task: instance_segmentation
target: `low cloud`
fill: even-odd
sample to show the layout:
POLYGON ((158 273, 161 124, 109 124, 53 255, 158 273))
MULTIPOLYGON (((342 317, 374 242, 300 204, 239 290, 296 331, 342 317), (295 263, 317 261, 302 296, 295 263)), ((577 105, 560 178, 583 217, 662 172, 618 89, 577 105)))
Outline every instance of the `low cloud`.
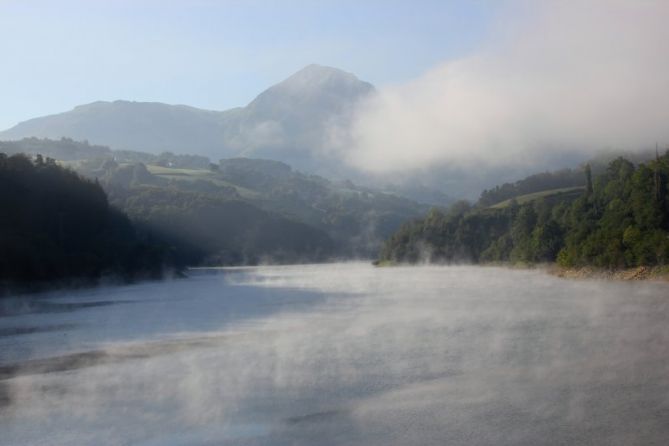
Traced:
POLYGON ((666 48, 669 37, 669 2, 663 1, 608 1, 524 3, 513 4, 514 16, 500 17, 488 43, 467 58, 446 62, 408 83, 383 88, 360 108, 351 131, 351 145, 343 154, 350 165, 370 171, 384 172, 426 167, 441 163, 465 167, 478 164, 494 166, 532 163, 561 154, 586 153, 607 148, 635 150, 669 142, 669 59, 666 48))

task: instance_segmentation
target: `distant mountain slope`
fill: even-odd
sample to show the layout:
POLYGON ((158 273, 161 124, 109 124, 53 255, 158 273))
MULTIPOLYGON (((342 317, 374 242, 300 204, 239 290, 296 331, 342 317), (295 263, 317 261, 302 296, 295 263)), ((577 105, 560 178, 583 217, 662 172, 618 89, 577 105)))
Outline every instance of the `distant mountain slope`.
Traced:
POLYGON ((75 141, 68 138, 62 138, 58 140, 42 139, 32 137, 20 140, 12 141, 0 141, 0 152, 9 155, 20 154, 33 155, 31 156, 40 155, 62 161, 69 161, 95 158, 108 157, 112 156, 112 151, 109 147, 92 145, 86 142, 75 141))
POLYGON ((176 150, 200 153, 212 153, 223 150, 222 144, 224 132, 220 124, 223 113, 203 110, 187 106, 123 101, 106 102, 101 101, 79 106, 68 112, 28 120, 0 134, 0 139, 19 139, 25 137, 70 138, 78 140, 87 140, 92 143, 106 145, 115 149, 130 150, 141 150, 153 152, 176 150))
POLYGON ((101 101, 79 106, 68 112, 28 120, 0 133, 0 139, 18 139, 26 137, 71 138, 108 146, 114 149, 147 151, 152 152, 173 151, 208 156, 215 160, 222 158, 244 155, 262 156, 302 165, 308 162, 309 154, 322 150, 327 142, 329 126, 348 123, 356 102, 375 90, 371 84, 361 81, 352 74, 333 68, 316 65, 309 65, 287 79, 263 92, 245 107, 222 111, 209 111, 183 105, 123 101, 105 102, 101 101))

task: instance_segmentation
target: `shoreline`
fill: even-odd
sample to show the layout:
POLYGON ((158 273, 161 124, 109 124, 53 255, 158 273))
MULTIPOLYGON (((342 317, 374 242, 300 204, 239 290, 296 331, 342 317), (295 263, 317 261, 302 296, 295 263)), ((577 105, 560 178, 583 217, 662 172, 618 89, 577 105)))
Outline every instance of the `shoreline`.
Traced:
POLYGON ((561 278, 570 279, 597 279, 623 281, 652 281, 664 283, 669 283, 669 266, 643 266, 611 270, 592 267, 581 267, 567 268, 556 265, 552 265, 545 270, 550 274, 561 278))
MULTIPOLYGON (((628 268, 616 269, 611 270, 589 266, 579 267, 562 267, 554 263, 529 264, 523 263, 495 262, 493 263, 470 264, 473 266, 487 267, 501 267, 513 270, 523 269, 526 270, 542 270, 549 274, 560 278, 569 279, 592 279, 622 281, 651 281, 669 284, 669 266, 641 266, 628 268)), ((405 265, 410 265, 417 266, 417 264, 403 263, 398 263, 386 260, 378 261, 371 262, 376 267, 384 268, 405 265)), ((439 265, 439 263, 434 263, 434 265, 439 265)), ((445 266, 449 264, 444 263, 445 266)))

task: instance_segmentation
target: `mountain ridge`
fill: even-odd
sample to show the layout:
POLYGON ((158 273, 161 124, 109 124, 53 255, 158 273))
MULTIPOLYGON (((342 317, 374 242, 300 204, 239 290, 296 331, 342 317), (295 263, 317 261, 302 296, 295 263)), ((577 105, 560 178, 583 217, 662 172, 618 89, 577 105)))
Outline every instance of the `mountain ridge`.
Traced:
POLYGON ((54 138, 68 138, 83 140, 121 150, 137 150, 157 153, 166 151, 187 152, 217 159, 238 156, 250 156, 267 157, 297 164, 304 160, 306 165, 314 152, 322 151, 329 125, 349 123, 356 102, 376 90, 371 84, 360 80, 353 74, 332 67, 310 64, 278 83, 264 90, 245 106, 222 110, 208 110, 187 105, 125 100, 99 101, 79 105, 68 111, 29 119, 1 132, 0 139, 16 140, 27 137, 54 138))

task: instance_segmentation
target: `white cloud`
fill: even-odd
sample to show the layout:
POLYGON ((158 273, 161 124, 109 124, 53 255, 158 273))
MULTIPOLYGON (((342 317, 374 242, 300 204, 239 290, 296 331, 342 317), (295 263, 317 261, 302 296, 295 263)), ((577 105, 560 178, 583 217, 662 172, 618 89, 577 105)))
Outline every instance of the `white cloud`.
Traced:
POLYGON ((491 37, 499 38, 468 58, 447 62, 411 82, 382 88, 379 94, 361 107, 351 133, 352 143, 344 155, 349 163, 357 167, 378 172, 425 167, 439 162, 465 166, 481 162, 493 165, 531 163, 549 153, 585 152, 606 147, 633 149, 669 141, 669 1, 604 1, 520 3, 514 9, 515 17, 505 17, 491 37))

